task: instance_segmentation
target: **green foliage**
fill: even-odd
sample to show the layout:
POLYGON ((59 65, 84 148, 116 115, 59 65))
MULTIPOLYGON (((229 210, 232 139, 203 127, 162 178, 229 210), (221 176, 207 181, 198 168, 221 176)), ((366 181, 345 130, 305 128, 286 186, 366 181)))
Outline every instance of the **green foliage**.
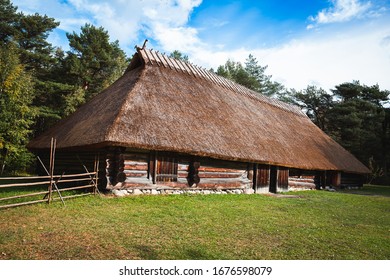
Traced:
POLYGON ((17 7, 13 6, 11 2, 8 0, 0 0, 0 42, 6 43, 7 42, 11 40, 18 32, 16 25, 20 18, 20 16, 17 12, 17 7))
POLYGON ((253 55, 250 54, 247 58, 244 66, 239 62, 235 62, 229 59, 225 64, 218 67, 216 73, 219 75, 236 82, 254 91, 262 94, 268 96, 279 97, 285 101, 290 101, 287 97, 286 91, 283 85, 277 82, 270 80, 272 76, 264 74, 268 66, 261 66, 253 55))
POLYGON ((12 168, 16 171, 24 169, 30 160, 30 156, 24 147, 30 137, 34 137, 46 130, 63 117, 73 112, 82 104, 111 84, 123 74, 128 62, 124 53, 119 47, 118 41, 110 43, 107 31, 87 24, 82 27, 79 35, 75 33, 67 34, 71 50, 66 53, 59 48, 54 48, 47 40, 49 33, 60 24, 56 20, 45 15, 34 14, 28 15, 18 12, 16 7, 8 0, 0 0, 0 29, 2 90, 0 98, 1 111, 0 130, 0 163, 2 168, 5 158, 8 170, 12 168))
POLYGON ((308 86, 304 91, 293 91, 293 96, 295 103, 301 106, 312 120, 317 125, 364 163, 369 165, 375 162, 382 171, 383 169, 383 176, 387 174, 390 160, 389 156, 390 138, 389 108, 385 108, 384 105, 388 100, 389 96, 389 91, 381 90, 378 85, 368 86, 362 85, 357 81, 337 85, 331 95, 321 88, 319 89, 314 86, 308 86))
POLYGON ((383 164, 387 160, 382 156, 386 156, 387 151, 385 151, 382 142, 384 136, 383 125, 385 118, 385 111, 381 104, 381 101, 386 101, 388 97, 388 92, 380 90, 378 86, 370 86, 362 85, 357 81, 350 83, 344 83, 335 87, 332 91, 336 101, 334 107, 329 112, 329 133, 347 149, 357 156, 361 160, 368 165, 368 160, 372 157, 383 164))
POLYGON ((181 51, 175 50, 171 53, 170 53, 169 57, 172 58, 183 61, 184 62, 189 62, 189 58, 188 55, 185 55, 180 52, 181 51))
POLYGON ((16 46, 11 42, 6 44, 0 43, 0 152, 0 172, 6 171, 18 170, 26 168, 31 159, 25 147, 31 130, 30 128, 34 120, 36 113, 36 109, 31 106, 34 97, 33 92, 33 88, 32 77, 26 72, 21 64, 20 64, 16 46))
POLYGON ((59 22, 55 22, 54 18, 50 18, 46 15, 42 16, 38 14, 28 15, 21 14, 20 20, 17 23, 16 27, 18 31, 15 38, 19 45, 21 56, 21 62, 25 65, 27 70, 34 70, 39 78, 46 73, 42 71, 48 70, 54 61, 52 57, 53 49, 52 45, 46 40, 50 32, 59 25, 59 22))
MULTIPOLYGON (((81 27, 81 34, 74 33, 67 35, 71 49, 68 53, 64 61, 64 66, 68 73, 70 79, 76 81, 73 85, 78 86, 78 89, 73 93, 79 97, 71 99, 78 99, 82 98, 88 100, 107 87, 120 77, 123 73, 127 66, 127 62, 125 54, 119 47, 118 40, 110 44, 108 32, 101 27, 97 28, 89 24, 81 27), (81 98, 79 88, 81 88, 85 91, 85 96, 81 98)), ((68 112, 74 110, 74 108, 67 108, 68 112)))
POLYGON ((299 91, 292 90, 291 94, 295 104, 303 108, 310 119, 319 127, 323 130, 327 130, 328 121, 327 116, 327 112, 332 109, 333 105, 333 99, 332 95, 327 93, 324 89, 313 86, 308 86, 305 90, 299 91))

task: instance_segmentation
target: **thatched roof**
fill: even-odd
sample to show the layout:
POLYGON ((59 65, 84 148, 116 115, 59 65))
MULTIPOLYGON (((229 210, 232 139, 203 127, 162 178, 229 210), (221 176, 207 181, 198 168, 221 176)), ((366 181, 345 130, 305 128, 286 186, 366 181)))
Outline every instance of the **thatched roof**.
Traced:
POLYGON ((339 170, 348 172, 367 173, 368 169, 353 156, 323 132, 297 107, 260 95, 246 88, 199 67, 173 59, 154 51, 139 48, 124 75, 113 84, 67 118, 61 121, 51 129, 29 143, 29 149, 44 149, 49 147, 51 137, 57 138, 57 148, 119 146, 144 149, 169 151, 236 161, 264 163, 296 168, 316 170, 339 170))

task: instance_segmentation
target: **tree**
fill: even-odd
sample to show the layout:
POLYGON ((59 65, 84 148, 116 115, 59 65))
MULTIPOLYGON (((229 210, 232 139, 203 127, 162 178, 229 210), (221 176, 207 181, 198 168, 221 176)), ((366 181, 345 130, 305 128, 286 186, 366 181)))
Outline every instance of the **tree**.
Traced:
POLYGON ((218 67, 216 73, 219 75, 234 81, 256 92, 258 92, 267 96, 271 96, 275 97, 289 101, 287 97, 287 92, 284 86, 277 82, 271 80, 272 75, 266 75, 265 72, 268 66, 261 66, 253 55, 249 54, 249 55, 245 62, 245 67, 239 62, 235 62, 229 59, 225 64, 218 67))
POLYGON ((8 42, 14 38, 14 37, 18 32, 16 25, 20 18, 20 16, 17 12, 17 7, 13 6, 11 2, 8 0, 0 0, 0 40, 3 44, 4 43, 8 42))
POLYGON ((1 43, 0 46, 0 165, 0 170, 1 174, 5 170, 9 172, 26 168, 31 160, 31 156, 25 148, 36 113, 36 109, 31 106, 33 99, 33 85, 31 75, 27 72, 19 61, 18 52, 17 48, 14 43, 8 42, 7 44, 1 43))
POLYGON ((325 131, 327 131, 328 121, 328 112, 332 109, 334 105, 333 96, 327 93, 324 89, 311 85, 310 84, 307 88, 301 91, 292 90, 291 95, 293 100, 295 104, 301 107, 306 113, 309 118, 320 128, 325 131))
POLYGON ((172 58, 183 61, 183 62, 187 62, 187 63, 189 62, 189 58, 188 55, 184 55, 184 54, 177 50, 175 50, 171 53, 170 53, 169 57, 172 58))
POLYGON ((240 62, 236 62, 229 59, 225 64, 218 67, 216 73, 219 75, 236 82, 248 88, 256 91, 259 87, 259 85, 255 77, 251 76, 246 70, 240 62))
POLYGON ((314 86, 308 86, 304 91, 292 91, 295 102, 298 106, 301 106, 314 123, 364 163, 372 169, 374 175, 382 174, 386 175, 390 160, 388 151, 390 146, 390 109, 383 106, 389 99, 389 91, 381 90, 378 85, 368 86, 361 84, 357 81, 339 84, 329 93, 322 89, 314 86))
POLYGON ((50 66, 55 62, 52 56, 54 49, 51 44, 46 40, 50 32, 60 24, 54 18, 50 18, 46 15, 42 16, 37 13, 33 15, 27 15, 21 14, 19 21, 17 21, 15 26, 18 31, 15 37, 16 41, 18 42, 21 53, 20 59, 22 64, 26 65, 26 70, 34 70, 37 77, 41 78, 46 75, 46 71, 50 70, 50 66))
POLYGON ((52 79, 51 72, 54 66, 57 62, 55 55, 55 50, 50 43, 47 42, 47 38, 50 32, 60 24, 53 19, 47 16, 42 16, 38 14, 31 15, 27 15, 17 12, 17 7, 15 7, 7 0, 0 0, 0 38, 2 43, 14 42, 19 62, 24 65, 24 69, 30 74, 34 88, 34 97, 33 104, 38 110, 36 121, 33 128, 33 135, 37 134, 46 129, 52 124, 60 118, 60 109, 54 107, 59 103, 58 92, 57 88, 52 86, 52 79))
POLYGON ((101 27, 97 28, 89 24, 81 27, 81 33, 77 35, 74 31, 72 34, 67 34, 71 50, 68 52, 63 65, 68 73, 68 82, 73 81, 72 84, 78 87, 75 92, 80 94, 80 88, 84 91, 85 97, 80 100, 88 100, 107 87, 122 75, 127 66, 126 54, 120 49, 118 41, 110 43, 108 32, 101 27))
POLYGON ((389 92, 380 90, 378 85, 370 86, 362 85, 357 81, 350 83, 344 83, 337 86, 332 90, 336 103, 328 115, 329 121, 329 134, 347 149, 359 158, 363 162, 367 165, 371 157, 382 166, 386 165, 388 154, 386 147, 386 131, 385 127, 386 119, 386 109, 380 104, 388 100, 389 92))

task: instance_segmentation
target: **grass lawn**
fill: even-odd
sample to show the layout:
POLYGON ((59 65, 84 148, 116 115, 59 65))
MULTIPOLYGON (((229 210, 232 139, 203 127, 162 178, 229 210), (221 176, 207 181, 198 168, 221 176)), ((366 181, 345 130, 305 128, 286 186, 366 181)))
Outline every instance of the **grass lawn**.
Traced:
POLYGON ((66 200, 66 208, 58 201, 50 205, 45 203, 8 209, 0 210, 0 259, 234 259, 390 259, 390 187, 367 186, 360 190, 351 190, 339 192, 316 191, 294 192, 297 197, 279 197, 260 195, 195 195, 141 196, 120 198, 92 196, 66 200))

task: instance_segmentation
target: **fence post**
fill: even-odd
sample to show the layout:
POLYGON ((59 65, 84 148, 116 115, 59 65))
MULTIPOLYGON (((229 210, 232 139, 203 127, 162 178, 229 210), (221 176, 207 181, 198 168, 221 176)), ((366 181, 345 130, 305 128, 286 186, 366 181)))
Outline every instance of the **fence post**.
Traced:
POLYGON ((98 186, 98 180, 99 164, 99 152, 97 156, 95 154, 95 158, 94 169, 95 175, 94 182, 95 180, 95 185, 94 189, 93 194, 96 195, 98 186))
POLYGON ((50 203, 52 199, 53 180, 54 172, 55 153, 56 145, 56 139, 52 138, 51 140, 50 155, 50 168, 49 166, 50 174, 50 183, 48 189, 48 203, 50 203))

